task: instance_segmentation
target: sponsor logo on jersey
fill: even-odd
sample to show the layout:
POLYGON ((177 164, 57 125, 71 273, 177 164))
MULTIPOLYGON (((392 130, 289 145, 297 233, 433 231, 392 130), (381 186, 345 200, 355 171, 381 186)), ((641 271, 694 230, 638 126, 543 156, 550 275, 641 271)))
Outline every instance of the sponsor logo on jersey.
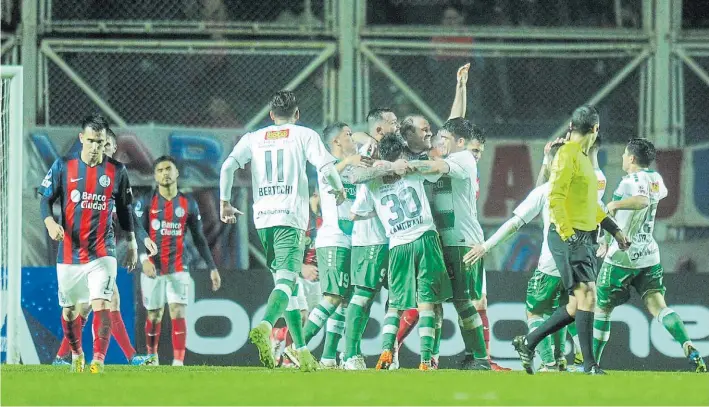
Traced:
POLYGON ((269 131, 265 133, 265 135, 264 139, 267 140, 277 140, 287 138, 289 137, 289 129, 285 129, 283 130, 273 131, 269 131))
POLYGON ((70 198, 72 202, 76 203, 80 203, 80 208, 85 209, 99 210, 102 211, 107 209, 107 197, 102 194, 95 194, 84 192, 83 193, 77 190, 72 190, 70 193, 70 198))
POLYGON ((183 234, 182 225, 180 222, 175 222, 161 221, 161 222, 156 219, 152 222, 151 226, 156 230, 155 226, 156 226, 155 222, 157 222, 157 225, 160 230, 160 236, 180 236, 183 234))
POLYGON ((659 181, 655 181, 650 183, 650 192, 656 194, 660 192, 660 186, 659 181))
POLYGON ((606 180, 602 179, 599 179, 597 183, 597 189, 600 190, 598 191, 605 190, 606 186, 606 180))

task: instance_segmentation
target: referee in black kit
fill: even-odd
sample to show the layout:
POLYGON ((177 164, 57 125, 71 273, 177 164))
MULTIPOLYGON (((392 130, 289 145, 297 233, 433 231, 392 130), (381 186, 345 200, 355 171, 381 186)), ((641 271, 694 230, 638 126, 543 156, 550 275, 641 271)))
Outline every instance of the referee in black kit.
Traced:
POLYGON ((608 217, 597 201, 597 180, 588 153, 597 137, 599 129, 599 114, 593 106, 581 106, 574 111, 571 119, 569 140, 559 150, 551 166, 549 201, 552 222, 548 233, 548 245, 560 274, 564 288, 570 293, 569 302, 566 306, 560 306, 544 324, 527 335, 514 338, 513 345, 519 354, 524 368, 530 374, 534 373, 532 366, 535 346, 544 338, 575 320, 584 361, 584 371, 588 374, 605 374, 596 363, 592 350, 594 309, 596 301, 596 263, 595 252, 598 223, 618 241, 620 247, 626 249, 630 246, 625 236, 612 219, 608 217))

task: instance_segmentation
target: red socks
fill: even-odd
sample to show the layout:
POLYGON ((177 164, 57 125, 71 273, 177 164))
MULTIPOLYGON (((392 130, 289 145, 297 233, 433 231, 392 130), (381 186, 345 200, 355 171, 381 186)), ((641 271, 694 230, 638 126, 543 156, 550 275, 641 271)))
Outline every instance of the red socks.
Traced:
POLYGON ((127 360, 130 361, 136 353, 136 352, 132 345, 122 318, 120 311, 111 311, 110 314, 111 328, 112 334, 121 348, 127 360))
POLYGON ((177 360, 183 363, 185 354, 186 346, 186 323, 184 318, 178 318, 176 319, 172 319, 172 339, 174 356, 174 360, 177 360))
POLYGON ((79 354, 83 353, 82 346, 82 331, 85 321, 80 314, 74 321, 66 321, 62 315, 61 319, 64 336, 57 354, 57 357, 63 358, 67 356, 70 351, 75 354, 79 354))
POLYGON ((405 338, 410 334, 418 322, 419 318, 419 314, 417 309, 411 309, 403 312, 400 321, 399 330, 398 330, 396 339, 400 348, 405 338))
POLYGON ((489 321, 487 315, 487 310, 479 310, 477 311, 481 318, 483 326, 484 340, 488 356, 490 355, 489 346, 490 338, 489 321))
POLYGON ((146 319, 145 328, 146 342, 147 354, 157 354, 159 340, 161 329, 161 322, 154 323, 148 319, 146 319))
POLYGON ((93 332, 94 336, 93 345, 93 360, 95 360, 103 362, 109 345, 111 334, 111 329, 110 310, 102 310, 100 311, 94 311, 93 324, 93 332))

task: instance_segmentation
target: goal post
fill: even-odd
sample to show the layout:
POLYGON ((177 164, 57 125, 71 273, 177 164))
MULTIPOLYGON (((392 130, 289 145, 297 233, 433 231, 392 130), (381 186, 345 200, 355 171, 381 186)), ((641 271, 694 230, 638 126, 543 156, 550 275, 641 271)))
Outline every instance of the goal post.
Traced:
POLYGON ((1 65, 0 72, 2 82, 0 103, 2 112, 1 122, 2 132, 0 143, 0 268, 2 272, 2 286, 0 290, 0 320, 3 330, 2 347, 5 352, 6 364, 19 364, 21 357, 20 350, 19 319, 22 318, 21 301, 22 249, 22 218, 24 133, 23 128, 23 70, 21 66, 11 66, 1 65))

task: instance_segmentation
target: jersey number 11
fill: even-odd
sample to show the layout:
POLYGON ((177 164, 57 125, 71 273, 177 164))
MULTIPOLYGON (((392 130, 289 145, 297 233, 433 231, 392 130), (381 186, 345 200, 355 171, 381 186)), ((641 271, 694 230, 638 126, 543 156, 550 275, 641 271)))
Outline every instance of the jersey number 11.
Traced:
MULTIPOLYGON (((281 183, 284 182, 284 169, 283 171, 284 149, 280 149, 276 151, 276 160, 277 182, 281 183)), ((266 177, 268 183, 273 183, 273 172, 272 151, 268 149, 265 153, 266 177)))

